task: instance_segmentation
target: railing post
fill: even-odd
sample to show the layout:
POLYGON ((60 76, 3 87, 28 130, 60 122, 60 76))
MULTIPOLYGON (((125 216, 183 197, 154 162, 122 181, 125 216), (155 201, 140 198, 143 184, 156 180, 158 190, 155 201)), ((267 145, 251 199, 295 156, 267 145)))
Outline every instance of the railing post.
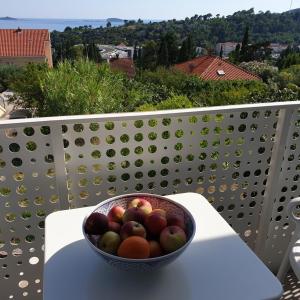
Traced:
POLYGON ((60 206, 61 209, 69 209, 68 198, 67 181, 65 168, 64 149, 62 134, 62 129, 61 125, 52 124, 51 128, 51 132, 52 146, 53 151, 55 168, 56 180, 56 184, 59 196, 60 206))
POLYGON ((286 108, 284 109, 280 109, 277 126, 274 147, 272 151, 269 174, 267 182, 266 187, 264 198, 264 202, 260 218, 260 223, 258 227, 258 237, 256 243, 255 251, 257 255, 261 258, 263 257, 265 251, 266 241, 268 237, 269 226, 273 211, 274 202, 277 193, 278 181, 280 177, 281 168, 288 137, 289 128, 290 128, 291 119, 293 112, 293 108, 286 108))

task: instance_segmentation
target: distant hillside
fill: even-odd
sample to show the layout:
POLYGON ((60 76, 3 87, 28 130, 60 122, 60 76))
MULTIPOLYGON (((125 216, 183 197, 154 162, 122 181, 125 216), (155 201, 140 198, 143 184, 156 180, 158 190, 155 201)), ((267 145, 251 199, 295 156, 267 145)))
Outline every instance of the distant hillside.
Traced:
POLYGON ((296 8, 296 9, 289 10, 288 12, 291 13, 299 13, 300 12, 300 8, 296 8))
POLYGON ((197 46, 202 46, 208 48, 214 48, 215 44, 219 42, 232 41, 241 42, 246 28, 249 25, 249 39, 250 43, 269 42, 278 42, 288 44, 294 43, 300 45, 300 11, 296 10, 292 13, 288 12, 282 13, 271 13, 270 11, 255 13, 253 9, 235 12, 233 15, 224 16, 218 15, 213 18, 211 14, 201 15, 196 14, 192 17, 181 20, 174 19, 169 21, 155 22, 144 24, 141 20, 137 21, 126 21, 123 26, 109 28, 103 27, 93 29, 79 28, 75 28, 66 32, 53 32, 51 36, 52 44, 56 49, 61 49, 62 44, 72 45, 86 43, 113 44, 118 44, 122 42, 133 46, 136 42, 142 44, 150 40, 159 41, 162 35, 168 32, 174 32, 180 42, 191 34, 197 46))

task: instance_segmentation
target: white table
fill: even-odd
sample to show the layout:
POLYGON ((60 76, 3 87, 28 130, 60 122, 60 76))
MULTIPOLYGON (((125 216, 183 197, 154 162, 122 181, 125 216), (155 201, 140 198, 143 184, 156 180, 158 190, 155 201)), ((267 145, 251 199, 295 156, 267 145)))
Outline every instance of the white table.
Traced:
POLYGON ((119 300, 161 300, 246 300, 279 299, 282 293, 282 288, 280 283, 277 279, 238 236, 226 222, 201 195, 192 193, 172 195, 168 197, 186 206, 192 213, 195 219, 197 228, 194 240, 182 255, 174 262, 167 266, 152 273, 133 274, 115 269, 108 265, 90 249, 83 237, 81 227, 84 216, 94 208, 85 208, 56 212, 48 216, 46 220, 44 283, 44 300, 119 300))

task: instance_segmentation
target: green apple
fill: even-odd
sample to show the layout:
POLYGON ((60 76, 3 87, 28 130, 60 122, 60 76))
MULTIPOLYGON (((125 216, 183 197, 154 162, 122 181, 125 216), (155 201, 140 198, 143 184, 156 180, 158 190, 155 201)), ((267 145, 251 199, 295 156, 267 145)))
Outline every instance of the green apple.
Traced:
POLYGON ((116 254, 119 246, 121 242, 121 239, 119 234, 115 232, 111 231, 107 231, 98 241, 98 248, 103 251, 112 254, 116 254))
POLYGON ((169 253, 175 251, 180 248, 185 244, 187 240, 186 235, 182 228, 181 228, 177 226, 168 226, 163 229, 160 235, 160 244, 163 249, 167 252, 169 253))

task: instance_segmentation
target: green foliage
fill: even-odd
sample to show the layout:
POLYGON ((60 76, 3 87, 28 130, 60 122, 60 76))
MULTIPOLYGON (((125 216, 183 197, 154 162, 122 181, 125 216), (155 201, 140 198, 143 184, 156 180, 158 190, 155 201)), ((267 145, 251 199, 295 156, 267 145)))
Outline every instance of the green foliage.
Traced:
POLYGON ((82 114, 138 111, 158 110, 247 103, 257 102, 292 101, 300 97, 300 65, 295 65, 281 71, 264 63, 253 62, 242 64, 246 68, 265 78, 267 84, 261 81, 205 81, 195 76, 190 76, 171 68, 165 68, 159 67, 152 71, 143 69, 135 79, 129 79, 123 74, 111 70, 107 64, 99 64, 86 60, 60 62, 56 68, 50 69, 45 65, 37 65, 29 64, 23 70, 19 79, 11 85, 19 97, 17 101, 21 107, 28 108, 35 112, 37 116, 48 116, 82 114))
POLYGON ((165 90, 169 92, 169 94, 163 94, 155 101, 150 102, 150 104, 157 104, 157 101, 164 101, 174 95, 185 95, 194 106, 201 106, 247 103, 247 101, 252 92, 264 90, 265 85, 259 81, 204 81, 195 76, 191 76, 173 69, 158 68, 156 71, 145 71, 137 80, 145 84, 152 84, 160 88, 165 87, 165 90))
POLYGON ((185 39, 183 41, 181 47, 179 51, 178 58, 177 60, 180 64, 180 62, 184 62, 189 60, 195 57, 196 55, 196 50, 193 39, 191 35, 190 35, 185 39))
POLYGON ((261 91, 255 91, 250 95, 249 102, 255 103, 268 102, 274 102, 291 101, 297 101, 300 94, 298 89, 298 91, 293 89, 287 88, 280 89, 276 84, 272 84, 274 85, 271 85, 267 88, 261 91))
POLYGON ((250 44, 249 32, 249 28, 247 25, 244 35, 243 40, 241 46, 238 44, 235 50, 236 51, 231 52, 229 56, 230 60, 234 63, 246 62, 253 61, 264 61, 270 58, 272 50, 269 47, 269 42, 258 42, 250 44))
POLYGON ((88 59, 97 63, 100 63, 102 60, 102 58, 98 48, 97 47, 94 43, 90 43, 92 44, 84 45, 83 52, 84 57, 86 57, 88 59))
POLYGON ((17 80, 21 76, 22 72, 22 68, 14 65, 0 65, 0 92, 2 92, 6 90, 10 87, 11 83, 17 80))
POLYGON ((249 62, 244 62, 239 65, 242 68, 249 71, 250 72, 257 75, 261 78, 263 79, 263 81, 267 83, 269 80, 273 80, 278 73, 278 68, 271 65, 265 62, 251 61, 249 62))
POLYGON ((300 50, 297 48, 294 49, 290 47, 289 47, 284 51, 282 52, 280 57, 277 63, 277 66, 281 69, 287 68, 293 65, 295 65, 300 64, 300 50))
POLYGON ((161 66, 169 67, 170 63, 169 56, 169 48, 166 39, 163 37, 160 42, 160 44, 158 52, 157 60, 157 64, 161 66))
POLYGON ((142 60, 141 67, 144 69, 153 70, 156 68, 157 64, 157 46, 156 42, 152 41, 147 41, 143 46, 142 50, 142 54, 141 62, 142 60))
POLYGON ((145 111, 162 110, 179 109, 188 108, 192 108, 193 104, 186 96, 182 95, 174 95, 156 105, 150 104, 145 104, 141 106, 136 110, 138 111, 145 111))
POLYGON ((43 65, 28 65, 25 69, 21 80, 14 85, 14 90, 20 96, 19 105, 26 108, 30 108, 35 110, 37 116, 45 116, 66 115, 131 111, 137 106, 143 104, 147 100, 153 97, 140 83, 131 81, 122 74, 110 71, 108 65, 104 64, 98 66, 93 62, 84 60, 80 60, 73 63, 69 61, 65 61, 61 63, 54 69, 49 69, 43 65))
POLYGON ((199 46, 209 47, 217 42, 234 41, 242 41, 246 26, 249 25, 249 35, 254 43, 259 43, 267 41, 285 43, 300 43, 300 12, 290 13, 289 12, 278 14, 280 13, 260 12, 255 14, 253 9, 235 12, 234 14, 223 17, 218 16, 213 18, 210 14, 193 16, 184 20, 173 20, 144 24, 141 22, 127 21, 124 26, 115 27, 91 28, 83 26, 61 32, 55 31, 51 33, 51 40, 56 52, 66 48, 68 42, 72 45, 88 43, 105 44, 118 44, 121 42, 126 42, 132 46, 136 42, 142 45, 145 41, 152 40, 158 43, 162 36, 169 32, 176 32, 180 44, 192 31, 196 45, 199 46))
POLYGON ((294 84, 300 87, 300 64, 296 65, 293 65, 286 69, 281 72, 282 75, 283 71, 285 73, 290 74, 289 81, 294 84))
POLYGON ((24 68, 22 73, 20 77, 16 80, 11 83, 11 87, 13 91, 15 91, 20 98, 17 97, 17 100, 14 101, 21 107, 27 108, 33 111, 37 109, 38 110, 42 110, 45 102, 45 97, 42 91, 42 87, 41 87, 40 83, 45 76, 48 70, 48 66, 45 64, 27 64, 24 68))

